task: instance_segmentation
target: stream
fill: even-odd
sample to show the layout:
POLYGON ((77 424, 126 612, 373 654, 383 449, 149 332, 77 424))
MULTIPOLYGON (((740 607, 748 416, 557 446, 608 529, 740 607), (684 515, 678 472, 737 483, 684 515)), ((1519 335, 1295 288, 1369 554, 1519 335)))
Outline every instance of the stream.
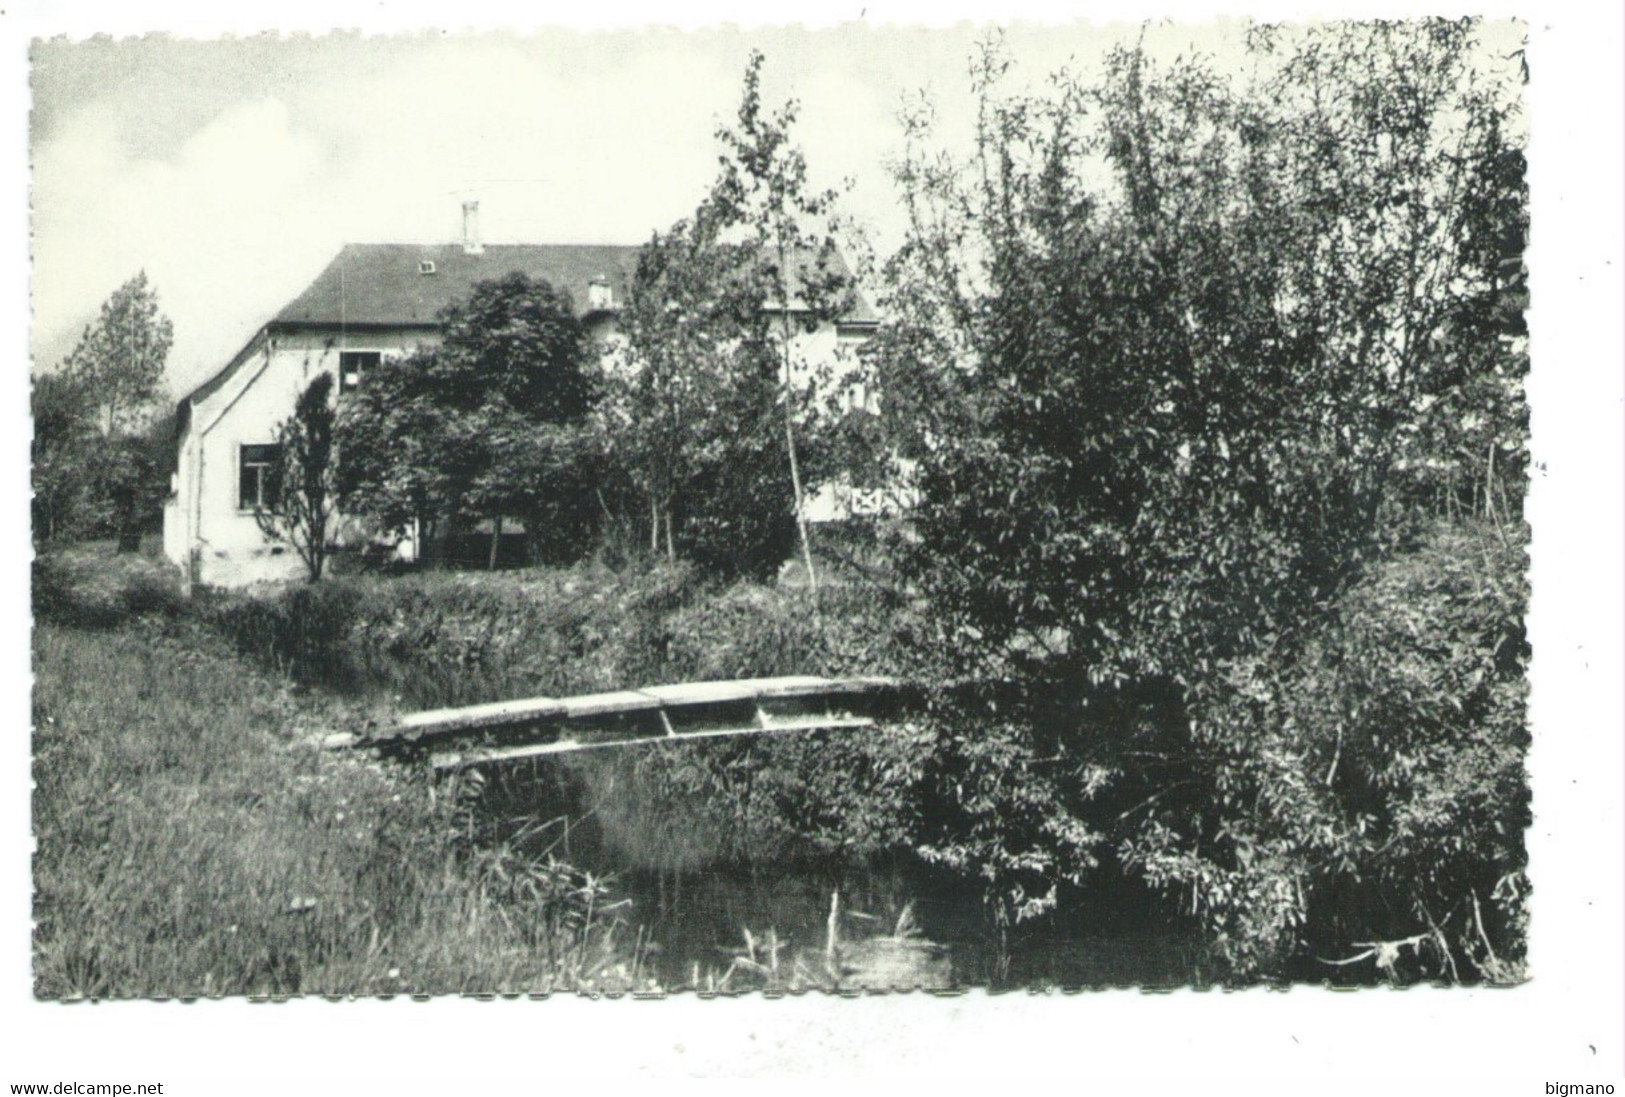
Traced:
POLYGON ((643 973, 667 989, 733 990, 1002 988, 1173 987, 1205 982, 1201 948, 1187 927, 1176 924, 1154 897, 1110 867, 1093 874, 1093 887, 1066 890, 1053 913, 999 933, 988 916, 980 882, 930 864, 905 847, 863 857, 825 852, 721 859, 706 853, 703 828, 666 816, 654 823, 593 797, 634 795, 627 787, 590 788, 557 762, 543 761, 493 777, 481 809, 490 817, 537 824, 535 852, 548 852, 609 881, 612 897, 631 901, 620 912, 643 973))

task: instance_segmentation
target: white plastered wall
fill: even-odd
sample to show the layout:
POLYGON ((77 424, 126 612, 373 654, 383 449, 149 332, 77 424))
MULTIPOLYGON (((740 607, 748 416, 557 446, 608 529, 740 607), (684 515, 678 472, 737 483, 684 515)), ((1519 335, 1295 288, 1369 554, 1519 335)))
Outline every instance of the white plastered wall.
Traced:
POLYGON ((193 569, 193 579, 203 584, 228 587, 301 578, 303 566, 291 545, 276 543, 264 534, 252 510, 240 507, 239 488, 241 447, 274 442, 279 424, 290 415, 300 392, 321 372, 337 373, 341 351, 377 351, 387 356, 403 353, 425 340, 422 332, 403 330, 338 335, 330 332, 286 332, 270 336, 219 389, 193 404, 189 426, 181 442, 175 496, 165 508, 165 549, 172 559, 193 569))
MULTIPOLYGON (((437 337, 421 330, 403 329, 366 332, 285 332, 268 336, 217 390, 193 404, 188 427, 181 441, 174 495, 165 505, 165 552, 174 562, 190 569, 193 580, 210 586, 239 587, 259 582, 281 582, 303 577, 303 566, 292 546, 274 543, 261 530, 253 512, 239 507, 239 477, 241 446, 274 442, 278 425, 290 415, 298 395, 320 371, 337 372, 342 351, 375 351, 387 356, 403 354, 437 337)), ((862 337, 839 334, 834 324, 823 324, 814 332, 796 331, 792 346, 792 378, 806 386, 827 364, 835 380, 850 369, 862 337)), ((845 517, 852 508, 838 487, 827 486, 807 501, 809 520, 845 517)), ((602 350, 613 351, 622 343, 612 324, 600 320, 590 332, 602 350)))

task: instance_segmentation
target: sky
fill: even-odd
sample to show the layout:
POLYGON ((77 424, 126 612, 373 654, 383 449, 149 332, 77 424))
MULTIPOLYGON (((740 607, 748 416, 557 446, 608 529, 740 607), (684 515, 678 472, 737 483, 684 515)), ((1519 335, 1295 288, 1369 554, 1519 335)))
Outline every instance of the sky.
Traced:
MULTIPOLYGON (((764 98, 774 105, 794 96, 802 104, 796 131, 816 186, 851 185, 843 208, 881 249, 896 243, 901 225, 885 163, 901 141, 896 116, 905 94, 930 94, 949 138, 968 135, 967 61, 983 30, 845 26, 839 29, 486 33, 271 35, 205 42, 159 37, 44 40, 32 48, 33 368, 53 369, 111 291, 143 269, 176 327, 169 381, 177 395, 214 371, 277 309, 305 287, 345 242, 450 242, 459 238, 462 201, 478 199, 485 242, 638 243, 693 210, 714 173, 717 125, 734 117, 749 51, 765 51, 764 98)), ((1133 29, 1027 25, 1006 31, 1021 77, 1036 81, 1071 61, 1089 61, 1133 29)))
MULTIPOLYGON (((815 187, 849 185, 842 208, 881 255, 900 241, 902 217, 886 165, 901 143, 898 112, 907 97, 930 101, 946 144, 964 148, 975 117, 966 66, 988 27, 964 23, 938 28, 851 23, 829 28, 537 30, 527 32, 275 33, 199 40, 155 35, 45 38, 31 48, 32 367, 55 369, 109 294, 144 269, 176 331, 167 380, 176 397, 213 373, 275 312, 309 283, 345 242, 450 242, 460 238, 462 202, 478 199, 485 242, 636 244, 693 210, 715 172, 718 124, 733 119, 750 50, 765 52, 764 100, 801 103, 796 131, 815 187)), ((1138 23, 1026 22, 1003 28, 1014 88, 1039 86, 1062 67, 1086 74, 1109 47, 1141 34, 1138 23)), ((1164 55, 1193 50, 1233 57, 1242 23, 1199 20, 1154 24, 1148 42, 1164 55)))

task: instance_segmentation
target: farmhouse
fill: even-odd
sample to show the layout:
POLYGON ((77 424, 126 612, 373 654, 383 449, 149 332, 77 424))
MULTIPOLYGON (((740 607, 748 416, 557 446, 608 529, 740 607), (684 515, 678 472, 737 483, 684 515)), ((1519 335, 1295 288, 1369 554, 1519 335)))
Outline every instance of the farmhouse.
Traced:
MULTIPOLYGON (((342 402, 381 361, 439 341, 438 316, 445 307, 466 300, 477 283, 518 272, 567 292, 597 346, 604 352, 615 345, 617 313, 625 300, 640 249, 630 246, 536 245, 481 245, 473 223, 477 210, 466 208, 464 242, 448 245, 346 244, 312 284, 263 325, 221 370, 182 399, 177 410, 178 462, 164 510, 164 552, 196 582, 228 587, 301 575, 297 554, 265 537, 255 516, 275 454, 277 426, 290 414, 298 394, 321 371, 336 373, 336 399, 342 402)), ((798 336, 798 354, 809 363, 832 362, 873 330, 875 318, 860 298, 842 319, 798 336)), ((827 513, 832 505, 826 498, 817 505, 827 513)))

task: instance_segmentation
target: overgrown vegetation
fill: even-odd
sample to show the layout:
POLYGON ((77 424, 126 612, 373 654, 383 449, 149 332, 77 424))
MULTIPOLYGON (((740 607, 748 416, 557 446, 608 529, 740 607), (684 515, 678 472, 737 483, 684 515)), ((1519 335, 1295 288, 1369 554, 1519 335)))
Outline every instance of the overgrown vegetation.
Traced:
MULTIPOLYGON (((873 667, 887 658, 890 622, 853 596, 838 628, 813 625, 805 591, 705 584, 684 568, 619 574, 600 567, 494 576, 437 572, 395 579, 343 578, 251 596, 182 597, 174 570, 145 558, 113 555, 106 546, 43 559, 36 571, 37 675, 39 991, 43 996, 315 992, 374 993, 644 987, 643 956, 607 886, 560 861, 559 832, 536 823, 537 785, 520 783, 511 802, 479 776, 433 789, 426 778, 318 749, 319 734, 390 719, 399 709, 544 692, 567 693, 648 681, 873 667), (470 935, 430 952, 432 925, 471 925, 470 935), (102 849, 78 826, 131 839, 102 849), (175 867, 147 879, 147 865, 175 867)), ((898 848, 911 816, 919 730, 905 725, 874 734, 665 748, 619 758, 586 758, 553 774, 590 804, 605 842, 633 864, 677 871, 761 863, 774 858, 860 857, 898 848)))
POLYGON ((117 537, 121 551, 134 552, 143 533, 156 529, 173 459, 173 416, 160 410, 162 372, 173 339, 172 325, 158 307, 157 297, 142 271, 105 300, 97 318, 56 371, 35 377, 30 402, 34 423, 32 529, 37 542, 65 543, 86 539, 117 537))
POLYGON ((719 126, 716 136, 721 147, 717 177, 693 214, 653 237, 642 251, 622 324, 626 344, 611 360, 600 419, 621 526, 643 532, 651 554, 685 561, 722 578, 770 579, 797 543, 810 585, 818 587, 804 507, 821 470, 824 424, 817 395, 830 382, 805 361, 800 340, 834 323, 850 304, 851 282, 835 249, 831 226, 837 192, 812 189, 805 157, 791 139, 798 108, 793 100, 772 111, 761 100, 762 53, 756 51, 748 64, 736 124, 719 126))
POLYGON ((262 595, 218 596, 199 605, 241 650, 306 682, 362 692, 387 691, 405 708, 435 707, 516 696, 565 695, 662 682, 805 673, 850 673, 900 668, 891 640, 892 620, 870 592, 856 589, 832 595, 839 614, 827 623, 813 620, 807 592, 742 583, 725 587, 702 579, 690 568, 660 566, 614 570, 594 562, 574 567, 499 574, 426 572, 391 578, 364 576, 336 578, 315 586, 262 595))
MULTIPOLYGON (((570 569, 489 575, 437 572, 402 577, 337 579, 267 597, 225 598, 209 611, 211 618, 244 652, 301 680, 354 692, 382 694, 407 710, 538 695, 564 696, 667 682, 786 675, 903 672, 903 655, 896 634, 903 611, 880 604, 868 588, 827 586, 820 618, 805 587, 776 588, 741 582, 722 587, 681 566, 613 571, 598 564, 570 569)), ((638 752, 627 760, 587 759, 571 765, 600 816, 620 835, 666 834, 690 850, 672 863, 748 863, 795 855, 870 854, 906 844, 922 753, 919 729, 904 725, 873 735, 768 738, 751 744, 695 744, 638 752)))
POLYGON ((887 270, 895 319, 867 349, 872 385, 897 398, 883 442, 917 459, 913 538, 897 547, 904 574, 920 589, 954 674, 1021 683, 1023 718, 948 724, 965 775, 956 800, 1039 815, 1037 847, 999 826, 972 853, 1017 919, 1102 845, 1201 919, 1237 978, 1316 971, 1307 956, 1364 952, 1391 976, 1402 951, 1411 975, 1504 977, 1521 951, 1523 683, 1524 281, 1525 197, 1513 69, 1478 49, 1471 20, 1253 29, 1249 70, 1221 70, 1198 55, 1159 65, 1143 47, 1113 51, 1095 82, 1062 75, 1047 96, 1001 93, 1008 63, 991 44, 974 67, 980 106, 975 155, 962 164, 935 152, 922 117, 900 171, 913 234, 887 270), (1099 834, 1102 793, 1122 812, 1099 834), (1508 899, 1501 918, 1484 913, 1487 894, 1508 899))
POLYGON ((450 307, 441 317, 442 343, 373 369, 362 387, 346 396, 336 425, 339 456, 336 485, 345 512, 369 520, 380 537, 414 531, 418 550, 431 557, 483 518, 493 523, 487 566, 495 567, 504 519, 522 521, 532 563, 578 558, 593 532, 595 458, 583 425, 594 393, 584 331, 567 294, 517 273, 476 286, 469 300, 450 307))
POLYGON ((248 667, 208 631, 187 622, 149 618, 110 632, 41 624, 34 643, 35 993, 46 998, 222 995, 383 994, 640 988, 635 942, 625 941, 608 884, 543 856, 520 856, 511 844, 479 842, 466 797, 456 784, 436 789, 413 775, 319 749, 317 740, 336 717, 330 699, 314 705, 285 681, 248 667))

